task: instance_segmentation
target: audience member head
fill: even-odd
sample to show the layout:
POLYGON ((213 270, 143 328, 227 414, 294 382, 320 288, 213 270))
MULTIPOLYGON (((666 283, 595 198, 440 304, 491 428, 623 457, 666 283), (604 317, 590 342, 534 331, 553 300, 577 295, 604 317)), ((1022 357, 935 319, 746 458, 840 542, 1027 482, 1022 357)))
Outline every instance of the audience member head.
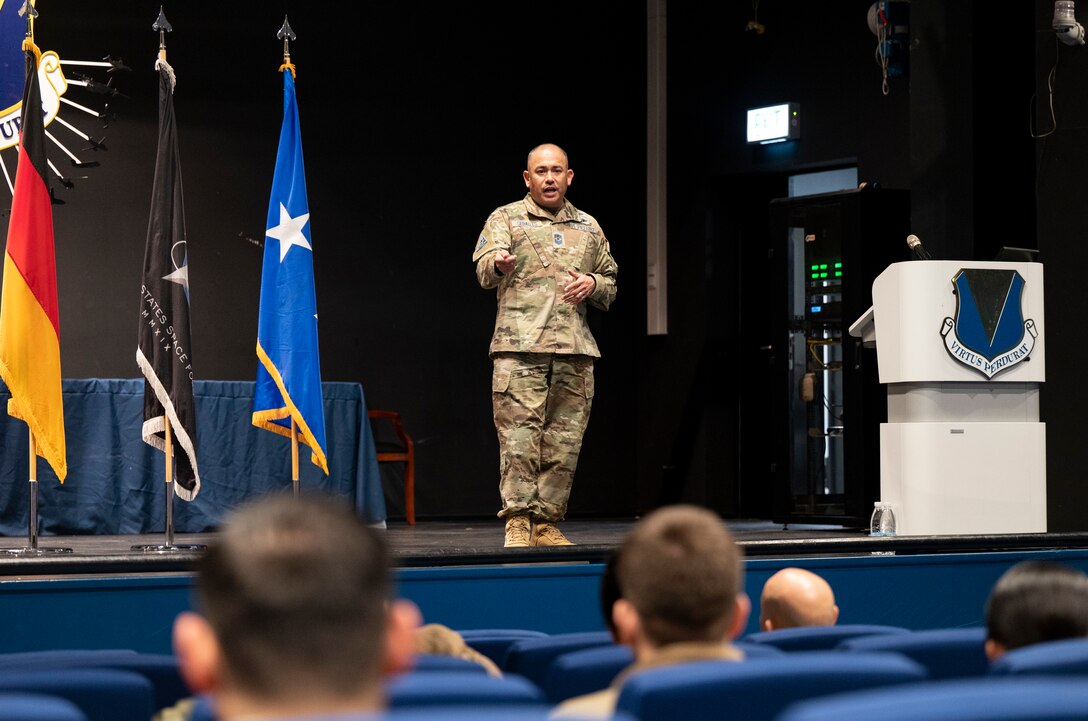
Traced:
POLYGON ((491 676, 502 677, 503 673, 492 660, 467 644, 461 634, 442 624, 434 623, 429 623, 419 627, 416 631, 415 650, 417 654, 450 656, 478 664, 491 676))
POLYGON ((835 626, 839 613, 832 589, 825 579, 814 573, 804 569, 791 567, 779 570, 766 581, 762 591, 760 606, 760 630, 766 631, 803 626, 835 626))
POLYGON ((183 674, 193 692, 213 694, 219 719, 363 712, 381 709, 385 704, 381 683, 382 674, 407 669, 413 660, 414 632, 419 623, 419 612, 410 602, 390 601, 391 569, 383 538, 360 519, 349 505, 330 496, 275 494, 238 507, 196 564, 198 605, 203 614, 184 612, 175 620, 174 643, 183 674))
POLYGON ((613 619, 621 642, 631 645, 640 658, 662 647, 679 642, 724 642, 736 637, 745 626, 751 605, 743 591, 742 553, 722 520, 711 511, 691 505, 674 505, 651 512, 637 524, 621 546, 616 570, 620 597, 614 604, 613 619))
POLYGON ((991 661, 1010 650, 1041 642, 1068 638, 1088 636, 1088 575, 1077 569, 1059 562, 1040 560, 1031 560, 1018 563, 1005 572, 993 587, 986 604, 986 654, 991 661))

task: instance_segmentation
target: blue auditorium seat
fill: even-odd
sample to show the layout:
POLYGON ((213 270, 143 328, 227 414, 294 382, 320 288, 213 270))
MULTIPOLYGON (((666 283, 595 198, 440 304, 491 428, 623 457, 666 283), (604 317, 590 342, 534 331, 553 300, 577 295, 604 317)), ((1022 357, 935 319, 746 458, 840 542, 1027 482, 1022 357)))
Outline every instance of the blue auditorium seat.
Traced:
POLYGON ((75 704, 63 698, 38 694, 6 692, 0 692, 0 719, 7 721, 88 721, 87 717, 75 704))
POLYGON ((516 641, 533 638, 542 638, 549 635, 543 632, 529 629, 520 629, 487 628, 483 629, 471 629, 457 631, 468 646, 491 659, 501 670, 508 648, 516 641))
POLYGON ((880 634, 902 634, 911 633, 908 629, 896 626, 867 624, 841 624, 833 626, 821 626, 799 627, 768 631, 755 632, 738 639, 745 644, 766 644, 773 645, 785 651, 831 650, 841 642, 849 638, 880 634))
POLYGON ((140 673, 152 683, 155 709, 165 708, 190 695, 189 690, 181 676, 176 657, 169 654, 156 654, 139 652, 129 649, 53 649, 40 651, 0 653, 0 671, 8 669, 20 669, 24 670, 70 668, 109 668, 140 673))
MULTIPOLYGON (((449 705, 416 705, 393 707, 383 713, 358 716, 361 721, 549 721, 553 706, 534 702, 527 704, 506 703, 492 706, 482 706, 460 703, 449 705)), ((199 698, 188 721, 216 721, 211 699, 205 696, 199 698)), ((617 712, 604 719, 587 719, 584 721, 639 721, 627 713, 617 712)), ((337 716, 335 721, 353 721, 353 716, 337 716)), ((41 721, 54 721, 53 719, 41 719, 41 721)), ((565 719, 565 721, 579 721, 576 719, 565 719)), ((56 721, 70 721, 67 719, 58 719, 56 721)))
POLYGON ((481 664, 471 660, 439 654, 418 654, 415 659, 415 664, 412 670, 417 672, 434 671, 452 672, 457 671, 475 673, 487 673, 487 669, 481 664))
POLYGON ((608 687, 619 672, 634 662, 634 655, 629 646, 617 644, 610 644, 602 646, 581 649, 562 654, 556 657, 548 669, 543 687, 547 701, 554 704, 572 697, 600 690, 608 687))
POLYGON ((747 659, 774 657, 781 656, 787 652, 771 644, 765 644, 736 642, 732 646, 742 651, 747 659))
MULTIPOLYGON (((375 721, 552 721, 550 717, 553 707, 545 705, 521 706, 510 705, 490 708, 475 708, 466 706, 398 708, 390 709, 387 715, 379 716, 375 721)), ((640 721, 626 713, 618 712, 604 718, 596 717, 583 719, 585 721, 640 721)), ((576 718, 568 718, 563 721, 580 721, 576 718)))
POLYGON ((778 716, 777 721, 846 721, 854 719, 878 719, 888 721, 1081 721, 1088 718, 1088 685, 1081 679, 1030 677, 1008 678, 985 677, 931 681, 921 684, 847 693, 797 703, 778 716))
POLYGON ((1011 650, 995 660, 990 667, 991 675, 1077 675, 1088 676, 1088 638, 1073 638, 1062 640, 1043 642, 1011 650))
POLYGON ((719 721, 724 718, 752 721, 770 721, 792 702, 845 691, 922 682, 926 679, 925 668, 901 655, 888 653, 843 653, 835 651, 800 651, 779 656, 741 661, 704 661, 646 670, 633 675, 623 684, 616 708, 644 721, 719 721))
POLYGON ((153 689, 150 681, 144 676, 134 672, 103 668, 95 669, 78 668, 19 670, 9 668, 0 673, 0 691, 10 691, 50 695, 70 700, 87 716, 88 721, 147 721, 155 711, 153 689))
MULTIPOLYGON (((556 703, 572 697, 589 693, 608 687, 620 672, 634 662, 634 654, 627 645, 611 644, 605 646, 582 649, 562 654, 553 661, 547 672, 544 688, 545 695, 549 702, 556 703)), ((733 644, 744 653, 746 659, 781 656, 786 653, 771 645, 745 644, 733 644)))
POLYGON ((91 663, 105 659, 114 659, 124 657, 133 657, 137 655, 136 650, 119 648, 103 649, 62 649, 0 653, 0 669, 51 666, 61 665, 66 666, 83 663, 91 663))
POLYGON ((498 678, 484 674, 466 673, 459 671, 433 671, 420 673, 414 672, 403 673, 386 681, 385 686, 390 708, 401 708, 415 706, 446 706, 469 705, 475 707, 483 707, 495 705, 518 705, 545 704, 544 695, 540 688, 526 679, 514 675, 498 678))
POLYGON ((189 712, 188 721, 217 721, 214 702, 211 695, 203 694, 196 697, 194 702, 189 712))
POLYGON ((79 664, 78 667, 85 668, 99 667, 139 673, 148 679, 152 684, 155 709, 165 708, 173 705, 182 699, 190 696, 191 692, 181 674, 177 658, 171 654, 137 653, 134 658, 118 657, 114 659, 102 659, 99 663, 79 664))
POLYGON ((984 648, 986 630, 980 627, 921 630, 905 634, 881 634, 851 638, 841 642, 835 649, 846 651, 883 651, 900 653, 922 664, 927 670, 930 679, 963 678, 988 675, 990 667, 984 648))
POLYGON ((506 673, 513 673, 525 677, 543 689, 546 682, 548 670, 552 662, 561 654, 576 650, 615 644, 609 631, 598 632, 575 632, 549 635, 544 637, 520 640, 510 646, 500 668, 506 673))

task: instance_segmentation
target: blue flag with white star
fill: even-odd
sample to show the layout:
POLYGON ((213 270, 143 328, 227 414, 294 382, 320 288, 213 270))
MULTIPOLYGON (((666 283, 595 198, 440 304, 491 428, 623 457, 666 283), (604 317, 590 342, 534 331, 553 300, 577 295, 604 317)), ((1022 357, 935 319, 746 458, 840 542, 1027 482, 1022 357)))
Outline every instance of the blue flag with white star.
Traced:
POLYGON ((266 226, 256 352, 259 359, 252 422, 255 426, 289 437, 293 420, 298 430, 298 440, 311 448, 311 461, 328 473, 318 342, 317 316, 310 223, 300 131, 293 76, 289 67, 284 72, 284 112, 266 226))

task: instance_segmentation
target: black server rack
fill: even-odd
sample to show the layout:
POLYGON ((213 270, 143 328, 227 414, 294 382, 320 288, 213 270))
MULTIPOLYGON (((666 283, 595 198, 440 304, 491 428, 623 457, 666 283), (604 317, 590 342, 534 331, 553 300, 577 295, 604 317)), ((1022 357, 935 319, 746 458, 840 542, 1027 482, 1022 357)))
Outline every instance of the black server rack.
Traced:
POLYGON ((773 469, 773 521, 866 527, 880 489, 879 425, 887 419, 886 390, 879 383, 875 351, 861 346, 860 339, 849 336, 848 327, 870 308, 872 281, 891 263, 910 259, 905 239, 910 234, 909 191, 869 187, 816 195, 772 200, 770 207, 775 272, 786 292, 772 302, 780 303, 780 326, 775 335, 776 419, 773 469))

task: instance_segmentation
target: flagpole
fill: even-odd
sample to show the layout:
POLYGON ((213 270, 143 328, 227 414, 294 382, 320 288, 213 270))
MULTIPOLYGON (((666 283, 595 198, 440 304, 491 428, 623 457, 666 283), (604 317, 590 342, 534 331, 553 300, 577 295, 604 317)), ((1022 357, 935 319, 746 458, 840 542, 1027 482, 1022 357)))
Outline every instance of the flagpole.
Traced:
MULTIPOLYGON (((291 434, 292 485, 294 497, 298 498, 300 494, 299 465, 298 427, 293 414, 291 420, 291 434)), ((291 63, 289 45, 290 40, 295 39, 295 35, 291 29, 285 14, 284 22, 277 34, 278 38, 283 40, 283 64, 280 69, 282 71, 286 69, 294 75, 294 67, 291 63)))
POLYGON ((29 482, 28 496, 29 500, 28 523, 28 550, 34 551, 38 549, 38 539, 37 518, 38 514, 36 464, 36 446, 33 432, 28 425, 29 453, 29 464, 28 468, 29 482))
POLYGON ((138 544, 131 546, 131 550, 136 550, 154 552, 168 552, 202 550, 207 547, 202 544, 175 544, 174 536, 173 502, 175 493, 174 488, 174 474, 173 433, 169 415, 164 414, 164 448, 165 466, 164 475, 165 479, 164 490, 164 544, 138 544))
MULTIPOLYGON (((72 548, 38 548, 38 500, 37 496, 38 484, 36 471, 37 457, 37 449, 33 430, 29 422, 30 416, 27 416, 28 440, 28 546, 20 549, 5 549, 9 553, 19 555, 38 555, 46 553, 72 553, 72 548)), ((41 56, 34 42, 34 20, 39 14, 30 0, 26 0, 18 14, 26 16, 26 37, 23 43, 24 51, 34 53, 37 58, 41 56)), ((11 406, 14 397, 9 403, 9 415, 11 406)), ((32 72, 37 72, 36 65, 32 72)))
POLYGON ((165 440, 164 444, 165 460, 165 511, 164 516, 165 520, 164 527, 166 546, 174 547, 173 500, 174 493, 173 462, 173 440, 169 415, 164 415, 164 426, 165 440))
POLYGON ((252 419, 254 425, 288 437, 290 441, 292 487, 296 499, 300 494, 299 444, 310 446, 312 461, 328 474, 319 364, 317 360, 316 296, 313 286, 312 249, 306 229, 310 216, 305 190, 305 181, 294 89, 295 68, 291 61, 289 42, 296 39, 286 17, 276 36, 282 41, 283 63, 278 67, 283 79, 283 119, 267 219, 256 352, 259 358, 252 419), (293 303, 290 311, 284 311, 282 300, 277 297, 286 291, 304 303, 293 303))
POLYGON ((37 455, 37 449, 33 432, 28 425, 29 449, 28 488, 28 546, 18 549, 5 549, 6 552, 15 555, 39 555, 47 553, 71 553, 73 549, 64 547, 50 548, 39 548, 37 520, 38 512, 38 500, 37 496, 38 484, 36 471, 37 455))
MULTIPOLYGON (((156 552, 168 552, 201 550, 207 548, 202 544, 191 544, 177 545, 174 541, 174 497, 175 493, 174 466, 174 446, 171 420, 165 404, 163 404, 163 440, 164 462, 164 544, 133 545, 131 550, 138 550, 156 552)), ((159 33, 160 43, 157 57, 162 64, 166 65, 165 33, 173 30, 160 7, 159 14, 152 28, 159 33)), ((157 61, 156 70, 160 66, 157 61)))
POLYGON ((299 459, 298 430, 296 422, 292 415, 291 424, 291 445, 292 467, 292 484, 294 497, 298 498, 300 494, 299 469, 299 459))

